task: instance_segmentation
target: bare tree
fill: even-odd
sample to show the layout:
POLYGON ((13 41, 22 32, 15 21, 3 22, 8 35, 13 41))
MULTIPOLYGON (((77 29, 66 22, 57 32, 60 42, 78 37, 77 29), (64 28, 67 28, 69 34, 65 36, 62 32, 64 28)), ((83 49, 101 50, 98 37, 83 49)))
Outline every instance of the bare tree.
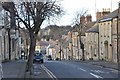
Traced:
POLYGON ((19 4, 14 3, 16 2, 5 2, 2 4, 4 9, 15 15, 16 19, 17 17, 19 21, 20 20, 25 26, 27 30, 28 28, 30 38, 30 42, 29 55, 26 70, 27 68, 27 71, 31 72, 32 65, 33 61, 33 54, 35 50, 36 43, 36 39, 41 26, 44 20, 45 21, 47 18, 48 20, 52 17, 50 16, 55 16, 53 17, 61 15, 63 12, 63 11, 60 5, 58 4, 57 4, 56 0, 55 1, 49 0, 48 1, 40 2, 22 2, 19 4))
MULTIPOLYGON (((83 29, 85 26, 84 27, 85 23, 83 24, 84 23, 80 23, 80 18, 86 15, 86 14, 88 10, 86 10, 82 9, 81 11, 77 11, 75 14, 75 15, 73 19, 73 25, 74 25, 76 30, 77 30, 79 38, 80 43, 79 41, 80 45, 81 50, 82 48, 82 60, 84 61, 85 60, 84 51, 84 45, 81 39, 81 35, 83 31, 83 29)), ((79 51, 78 53, 78 58, 79 56, 79 51)), ((79 48, 79 47, 78 46, 78 48, 79 48)))

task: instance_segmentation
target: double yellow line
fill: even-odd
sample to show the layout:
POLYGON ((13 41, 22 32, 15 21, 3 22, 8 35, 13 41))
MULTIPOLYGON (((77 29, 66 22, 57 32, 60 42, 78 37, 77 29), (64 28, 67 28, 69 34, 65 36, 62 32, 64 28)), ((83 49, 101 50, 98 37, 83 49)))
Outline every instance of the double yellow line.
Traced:
POLYGON ((42 70, 45 70, 52 80, 58 80, 54 74, 43 65, 40 66, 44 69, 42 70))

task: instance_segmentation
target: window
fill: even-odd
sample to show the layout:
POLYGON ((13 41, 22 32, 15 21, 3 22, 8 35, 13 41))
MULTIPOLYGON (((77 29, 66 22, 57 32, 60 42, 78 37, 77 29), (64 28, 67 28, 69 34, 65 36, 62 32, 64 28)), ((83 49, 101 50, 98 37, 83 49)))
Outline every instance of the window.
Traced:
POLYGON ((100 54, 103 55, 103 53, 100 54))

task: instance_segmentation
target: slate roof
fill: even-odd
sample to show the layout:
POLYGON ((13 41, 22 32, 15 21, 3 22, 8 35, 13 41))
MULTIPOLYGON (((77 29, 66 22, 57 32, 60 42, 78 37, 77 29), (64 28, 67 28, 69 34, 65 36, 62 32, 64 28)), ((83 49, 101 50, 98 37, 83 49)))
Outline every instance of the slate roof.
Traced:
POLYGON ((96 24, 94 26, 86 31, 88 34, 89 32, 98 33, 99 31, 99 26, 100 25, 96 24))
POLYGON ((97 21, 100 22, 107 21, 112 19, 113 18, 119 17, 118 16, 118 9, 116 9, 116 10, 110 13, 106 16, 105 16, 99 20, 97 21))
POLYGON ((50 44, 48 48, 54 48, 56 46, 51 45, 50 44))
POLYGON ((48 46, 49 44, 49 42, 45 41, 40 41, 36 43, 36 46, 48 46))
POLYGON ((81 32, 81 36, 85 36, 85 34, 86 30, 90 29, 95 23, 96 22, 89 22, 91 23, 87 23, 83 29, 82 34, 81 32))

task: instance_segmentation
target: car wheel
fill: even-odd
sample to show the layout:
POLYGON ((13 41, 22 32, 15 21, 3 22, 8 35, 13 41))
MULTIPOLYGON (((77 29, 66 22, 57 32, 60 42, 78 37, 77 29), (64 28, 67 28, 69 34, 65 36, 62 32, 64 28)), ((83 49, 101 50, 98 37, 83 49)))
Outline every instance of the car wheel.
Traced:
POLYGON ((43 63, 43 60, 40 62, 43 63))

